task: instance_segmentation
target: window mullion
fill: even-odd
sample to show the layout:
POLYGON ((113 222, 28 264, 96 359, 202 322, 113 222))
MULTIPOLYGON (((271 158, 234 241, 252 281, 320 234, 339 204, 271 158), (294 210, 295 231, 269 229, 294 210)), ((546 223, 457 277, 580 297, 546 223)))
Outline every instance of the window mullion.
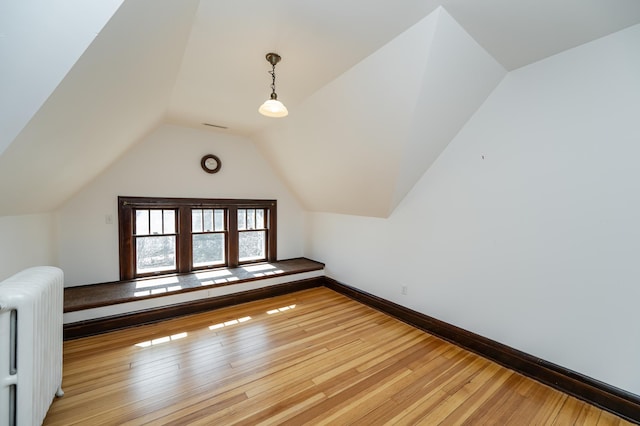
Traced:
POLYGON ((191 245, 191 213, 188 207, 183 206, 178 208, 177 217, 178 224, 177 233, 177 252, 178 260, 177 271, 181 273, 190 272, 192 268, 191 263, 192 250, 191 245))
POLYGON ((228 215, 227 220, 228 228, 227 232, 228 240, 228 246, 227 244, 228 252, 227 254, 228 264, 229 267, 237 267, 239 262, 239 250, 238 221, 238 214, 236 206, 230 206, 227 210, 228 215))

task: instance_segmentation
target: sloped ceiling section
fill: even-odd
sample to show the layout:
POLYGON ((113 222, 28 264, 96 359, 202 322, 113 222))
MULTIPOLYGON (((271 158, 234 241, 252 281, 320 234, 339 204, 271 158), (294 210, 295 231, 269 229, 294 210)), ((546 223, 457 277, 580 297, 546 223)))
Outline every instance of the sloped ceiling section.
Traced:
POLYGON ((298 104, 427 15, 438 6, 435 0, 404 0, 400 3, 386 0, 333 0, 311 1, 289 0, 201 0, 198 9, 168 110, 168 120, 175 124, 200 126, 205 122, 226 126, 234 133, 248 136, 269 125, 272 120, 257 113, 258 106, 269 97, 270 67, 264 55, 273 51, 282 55, 282 61, 277 68, 277 88, 282 100, 294 110, 298 104))
POLYGON ((22 131, 0 157, 0 215, 14 215, 52 210, 91 180, 143 135, 151 130, 163 119, 197 6, 197 0, 172 1, 168 0, 125 1, 57 88, 22 131))
POLYGON ((394 3, 387 0, 311 1, 287 0, 103 0, 95 13, 85 9, 89 3, 78 0, 11 0, 0 3, 0 64, 11 63, 13 68, 0 67, 0 215, 39 213, 54 210, 162 122, 202 128, 204 122, 230 127, 226 132, 252 137, 283 179, 309 210, 381 217, 388 216, 505 74, 504 69, 510 70, 640 22, 639 0, 406 0, 394 3), (275 121, 257 114, 257 108, 269 94, 269 66, 263 56, 271 50, 280 53, 284 59, 278 66, 277 92, 291 112, 288 118, 275 121), (58 62, 48 67, 36 60, 44 55, 58 62), (117 11, 91 43, 100 26, 117 7, 117 11), (61 29, 64 20, 81 23, 61 29), (87 43, 87 50, 73 63, 87 43))
POLYGON ((53 91, 121 4, 123 0, 105 0, 98 2, 88 2, 84 0, 68 0, 64 2, 34 0, 0 1, 0 60, 1 66, 0 92, 0 155, 5 150, 53 91))
POLYGON ((507 73, 505 69, 474 40, 445 10, 441 9, 438 16, 437 30, 428 57, 428 64, 422 77, 422 84, 403 148, 401 160, 397 173, 397 178, 389 213, 395 208, 489 95, 507 73))
POLYGON ((503 77, 507 72, 472 39, 441 7, 424 19, 321 89, 296 108, 295 119, 275 124, 255 137, 265 156, 269 158, 308 210, 368 216, 387 217, 394 208, 503 77))
POLYGON ((640 0, 536 0, 532 1, 520 0, 516 1, 506 0, 444 0, 443 4, 460 25, 508 70, 513 70, 636 24, 640 21, 640 0))

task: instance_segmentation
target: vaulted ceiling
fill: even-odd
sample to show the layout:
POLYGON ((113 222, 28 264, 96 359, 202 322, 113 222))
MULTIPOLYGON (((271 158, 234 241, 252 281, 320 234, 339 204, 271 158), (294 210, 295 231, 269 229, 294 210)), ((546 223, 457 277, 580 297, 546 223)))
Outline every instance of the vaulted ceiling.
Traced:
POLYGON ((0 62, 9 65, 0 76, 0 215, 53 211, 163 121, 202 128, 204 122, 229 128, 221 131, 250 137, 308 210, 387 217, 507 72, 640 22, 640 3, 636 0, 409 0, 401 2, 362 0, 343 1, 255 0, 113 0, 96 3, 77 0, 42 2, 35 0, 13 0, 0 4, 0 62), (265 53, 275 50, 284 58, 277 68, 277 92, 290 110, 289 118, 269 119, 258 115, 257 108, 268 95, 270 82, 265 53))

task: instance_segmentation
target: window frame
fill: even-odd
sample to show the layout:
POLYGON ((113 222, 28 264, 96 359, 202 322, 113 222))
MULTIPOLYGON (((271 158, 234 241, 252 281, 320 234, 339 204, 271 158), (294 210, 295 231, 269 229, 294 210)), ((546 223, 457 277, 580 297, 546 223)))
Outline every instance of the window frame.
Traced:
POLYGON ((192 252, 191 261, 191 266, 192 270, 209 269, 223 267, 226 265, 229 251, 227 247, 227 243, 229 236, 229 230, 227 229, 229 209, 211 209, 207 207, 190 207, 191 225, 191 248, 192 252), (193 244, 194 236, 199 235, 207 235, 216 234, 222 234, 225 243, 223 252, 224 262, 215 264, 201 265, 196 266, 193 257, 193 244), (203 231, 195 232, 193 230, 193 210, 200 210, 202 215, 202 227, 203 231), (204 230, 204 210, 213 210, 212 225, 214 230, 208 231, 204 230), (219 231, 215 231, 215 210, 223 210, 223 230, 219 231))
MULTIPOLYGON (((268 232, 268 226, 267 219, 269 212, 263 208, 245 208, 239 207, 236 211, 237 218, 241 217, 238 214, 240 210, 244 210, 244 228, 240 229, 239 224, 237 230, 239 241, 242 234, 245 233, 265 232, 265 245, 263 248, 266 255, 268 242, 267 236, 268 232), (264 210, 263 227, 256 227, 257 210, 264 210), (253 210, 253 226, 250 226, 248 220, 249 216, 248 212, 253 210)), ((239 251, 238 256, 239 264, 251 263, 255 263, 260 261, 264 261, 264 259, 254 259, 256 260, 249 259, 241 260, 239 251)))
MULTIPOLYGON (((174 262, 175 262, 177 268, 177 247, 178 243, 177 224, 177 211, 174 209, 139 208, 133 211, 132 247, 138 247, 138 240, 147 238, 166 237, 173 237, 174 241, 174 247, 176 250, 174 262), (137 229, 138 221, 135 213, 140 210, 147 211, 147 233, 142 233, 137 229), (161 216, 161 223, 162 233, 153 232, 151 228, 152 220, 152 211, 160 212, 161 216), (165 230, 165 211, 173 211, 173 232, 168 234, 165 230)), ((174 272, 176 269, 162 269, 139 274, 140 276, 153 275, 159 273, 167 273, 174 272)), ((137 252, 134 252, 134 264, 137 265, 137 252)))
POLYGON ((244 264, 277 261, 277 200, 241 199, 174 198, 162 197, 140 197, 118 196, 119 259, 120 280, 126 280, 151 276, 179 273, 188 273, 196 270, 222 268, 232 268, 244 264), (136 274, 136 257, 134 231, 135 209, 175 209, 177 225, 176 252, 176 270, 145 274, 136 274), (225 240, 226 264, 194 268, 192 258, 192 236, 191 209, 226 209, 227 242, 225 240), (237 223, 238 209, 264 209, 267 216, 265 218, 266 258, 260 260, 239 262, 239 234, 237 223))

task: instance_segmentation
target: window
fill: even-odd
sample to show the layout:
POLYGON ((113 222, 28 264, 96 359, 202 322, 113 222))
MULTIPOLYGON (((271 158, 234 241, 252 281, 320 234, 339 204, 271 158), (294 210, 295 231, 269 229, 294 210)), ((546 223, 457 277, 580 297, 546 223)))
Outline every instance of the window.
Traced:
POLYGON ((266 246, 266 230, 265 223, 265 209, 238 209, 238 218, 239 258, 240 262, 265 260, 266 246))
POLYGON ((118 197, 119 214, 120 266, 120 279, 124 280, 164 273, 182 273, 199 269, 225 266, 235 267, 241 264, 276 260, 276 200, 239 200, 127 197, 118 197))
POLYGON ((135 224, 133 232, 133 238, 135 239, 136 269, 140 274, 145 274, 176 269, 176 211, 170 209, 166 210, 158 209, 135 209, 135 224))
POLYGON ((225 209, 191 209, 192 221, 192 266, 195 268, 206 266, 211 266, 224 265, 226 257, 225 252, 226 230, 225 209))

